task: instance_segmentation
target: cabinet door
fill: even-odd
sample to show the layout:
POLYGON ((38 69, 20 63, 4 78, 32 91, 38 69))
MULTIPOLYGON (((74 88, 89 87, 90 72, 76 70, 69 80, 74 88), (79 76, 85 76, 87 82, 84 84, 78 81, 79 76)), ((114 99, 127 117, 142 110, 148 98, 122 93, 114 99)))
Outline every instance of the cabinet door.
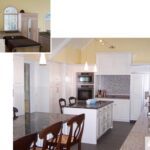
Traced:
POLYGON ((36 17, 32 17, 30 18, 31 20, 31 30, 30 28, 31 35, 31 39, 37 42, 38 42, 38 21, 36 17))
POLYGON ((97 74, 101 75, 102 74, 106 74, 104 75, 111 74, 116 74, 114 75, 121 74, 129 74, 130 72, 131 56, 131 54, 129 53, 110 52, 108 53, 104 52, 106 53, 98 53, 96 56, 96 61, 97 65, 98 69, 97 67, 98 71, 97 74))
POLYGON ((113 111, 113 120, 116 121, 122 121, 129 122, 129 114, 130 110, 129 103, 130 105, 129 100, 114 100, 113 111))
POLYGON ((103 108, 100 108, 99 113, 100 114, 99 117, 99 122, 100 120, 99 127, 99 137, 103 135, 104 131, 104 113, 102 112, 104 112, 103 108))
POLYGON ((21 32, 23 36, 28 37, 28 18, 26 17, 22 17, 21 20, 21 32))
POLYGON ((108 105, 107 114, 107 127, 108 129, 113 128, 113 121, 112 117, 113 113, 112 115, 113 109, 113 105, 111 104, 108 105))

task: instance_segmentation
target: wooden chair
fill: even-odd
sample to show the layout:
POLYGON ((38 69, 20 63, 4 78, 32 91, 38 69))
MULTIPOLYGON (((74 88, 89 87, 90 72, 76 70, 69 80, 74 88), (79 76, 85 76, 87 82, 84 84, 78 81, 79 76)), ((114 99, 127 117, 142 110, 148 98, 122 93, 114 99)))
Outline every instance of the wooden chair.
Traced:
POLYGON ((18 110, 16 107, 13 107, 13 119, 16 119, 17 117, 16 112, 17 114, 18 110))
POLYGON ((85 114, 81 114, 81 115, 76 116, 71 119, 67 122, 67 126, 69 130, 69 134, 68 135, 64 135, 64 133, 61 137, 61 149, 65 149, 70 150, 71 146, 78 143, 78 150, 81 150, 81 142, 84 126, 85 114))
POLYGON ((67 106, 66 105, 66 100, 62 98, 60 98, 59 101, 59 103, 61 114, 63 114, 63 107, 67 106))
POLYGON ((57 122, 59 123, 56 123, 42 130, 39 134, 39 138, 42 139, 43 139, 43 147, 40 149, 39 147, 38 150, 60 150, 60 144, 62 132, 62 122, 57 122), (50 135, 52 136, 49 136, 50 135))
POLYGON ((71 97, 73 96, 69 97, 69 105, 73 105, 77 103, 77 101, 76 97, 71 97))
POLYGON ((28 150, 33 149, 31 150, 36 150, 36 147, 37 135, 35 132, 34 134, 28 135, 17 140, 13 142, 13 150, 28 150), (32 148, 31 146, 32 144, 32 148))

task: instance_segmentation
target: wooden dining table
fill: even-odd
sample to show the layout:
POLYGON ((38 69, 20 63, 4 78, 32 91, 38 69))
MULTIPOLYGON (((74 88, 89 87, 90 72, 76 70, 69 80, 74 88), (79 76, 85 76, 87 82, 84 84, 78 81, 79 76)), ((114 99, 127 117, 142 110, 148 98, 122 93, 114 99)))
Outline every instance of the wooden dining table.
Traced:
POLYGON ((34 133, 39 133, 42 129, 47 127, 57 122, 61 121, 65 123, 66 122, 74 116, 75 115, 70 115, 54 113, 35 112, 33 113, 28 113, 24 115, 20 116, 19 116, 14 120, 13 121, 13 139, 14 141, 24 136, 34 133))

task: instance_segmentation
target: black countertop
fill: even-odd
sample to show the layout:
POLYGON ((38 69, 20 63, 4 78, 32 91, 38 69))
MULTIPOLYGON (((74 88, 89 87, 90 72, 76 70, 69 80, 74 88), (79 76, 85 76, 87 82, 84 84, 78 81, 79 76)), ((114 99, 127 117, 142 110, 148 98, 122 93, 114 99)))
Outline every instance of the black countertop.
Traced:
POLYGON ((93 104, 87 105, 85 101, 81 102, 83 101, 78 101, 77 104, 71 105, 72 106, 69 105, 65 107, 76 108, 90 109, 98 109, 103 107, 109 104, 113 103, 113 101, 97 101, 96 104, 93 104))
POLYGON ((73 117, 73 115, 58 114, 54 113, 49 113, 37 112, 35 113, 31 113, 24 115, 20 116, 14 120, 13 121, 13 139, 16 140, 26 135, 32 134, 33 133, 37 133, 42 130, 42 129, 51 125, 57 122, 61 121, 65 122, 73 117))

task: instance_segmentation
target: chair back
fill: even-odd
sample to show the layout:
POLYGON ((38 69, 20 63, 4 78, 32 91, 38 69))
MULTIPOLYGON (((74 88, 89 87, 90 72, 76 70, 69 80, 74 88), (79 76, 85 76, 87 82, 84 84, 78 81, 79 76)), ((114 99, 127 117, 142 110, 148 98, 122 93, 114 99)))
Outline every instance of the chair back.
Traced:
POLYGON ((61 114, 63 114, 63 107, 67 106, 66 105, 66 100, 62 98, 60 98, 59 101, 59 103, 61 114))
POLYGON ((21 138, 13 142, 13 150, 31 150, 29 149, 35 150, 36 148, 37 135, 35 132, 34 134, 28 135, 21 138), (31 147, 32 145, 32 149, 31 147))
POLYGON ((69 96, 69 105, 73 105, 77 103, 77 101, 76 97, 71 96, 70 98, 69 96))
POLYGON ((49 148, 51 150, 56 150, 60 149, 61 138, 62 132, 62 126, 63 122, 58 122, 42 130, 39 134, 39 138, 42 139, 43 139, 43 145, 42 150, 47 150, 49 148))
POLYGON ((68 139, 67 144, 72 145, 79 142, 80 140, 81 142, 84 126, 85 114, 81 114, 72 118, 67 122, 67 126, 71 129, 69 131, 69 135, 68 139))
POLYGON ((18 110, 16 107, 13 107, 13 119, 16 119, 17 117, 16 112, 17 114, 18 110))

